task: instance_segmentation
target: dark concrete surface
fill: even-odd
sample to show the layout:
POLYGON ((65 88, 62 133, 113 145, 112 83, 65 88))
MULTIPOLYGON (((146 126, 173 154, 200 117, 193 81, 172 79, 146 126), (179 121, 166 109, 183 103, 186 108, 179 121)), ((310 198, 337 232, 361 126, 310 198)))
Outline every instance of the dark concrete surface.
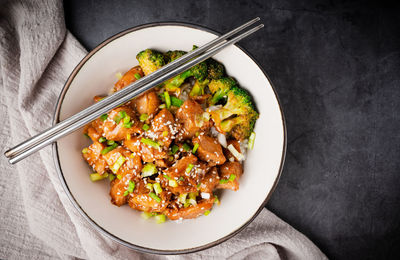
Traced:
POLYGON ((400 9, 392 5, 379 6, 373 2, 325 1, 279 1, 186 1, 84 1, 65 1, 65 10, 67 27, 89 51, 110 36, 130 27, 150 22, 165 21, 178 21, 195 23, 224 32, 258 15, 266 25, 263 30, 240 44, 256 57, 273 82, 281 100, 287 121, 288 139, 287 157, 282 177, 267 207, 309 237, 332 259, 400 259, 400 120, 400 9))

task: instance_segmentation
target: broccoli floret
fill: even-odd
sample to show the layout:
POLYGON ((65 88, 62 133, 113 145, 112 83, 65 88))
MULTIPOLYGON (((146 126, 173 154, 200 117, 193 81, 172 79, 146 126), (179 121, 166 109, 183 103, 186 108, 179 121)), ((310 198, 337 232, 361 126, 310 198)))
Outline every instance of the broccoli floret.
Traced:
POLYGON ((186 79, 193 76, 196 80, 203 81, 207 78, 207 66, 206 62, 201 62, 188 70, 180 74, 169 80, 165 83, 165 88, 169 91, 178 91, 179 93, 179 87, 183 84, 186 79))
POLYGON ((139 64, 143 71, 145 75, 147 75, 159 69, 163 66, 165 65, 165 59, 163 54, 157 51, 149 49, 145 49, 147 50, 142 51, 137 54, 136 59, 138 60, 139 64))
POLYGON ((179 58, 187 53, 187 52, 179 50, 174 50, 176 51, 168 51, 165 55, 167 62, 168 63, 173 61, 179 58))
POLYGON ((204 95, 205 93, 205 88, 209 83, 210 81, 207 79, 203 81, 196 80, 189 95, 192 97, 204 95))
POLYGON ((208 77, 210 80, 215 79, 219 79, 223 77, 225 73, 225 69, 224 65, 220 63, 215 60, 210 58, 210 59, 207 60, 208 72, 208 77))
POLYGON ((215 125, 220 132, 228 133, 238 140, 242 140, 248 138, 253 130, 255 122, 259 115, 255 109, 253 102, 251 97, 247 91, 237 86, 233 86, 227 93, 227 101, 225 105, 219 109, 210 112, 212 118, 215 123, 215 125))
POLYGON ((212 95, 212 96, 209 101, 209 104, 213 105, 225 97, 231 88, 236 85, 236 81, 232 78, 228 77, 224 77, 217 80, 211 80, 211 81, 208 86, 212 95))

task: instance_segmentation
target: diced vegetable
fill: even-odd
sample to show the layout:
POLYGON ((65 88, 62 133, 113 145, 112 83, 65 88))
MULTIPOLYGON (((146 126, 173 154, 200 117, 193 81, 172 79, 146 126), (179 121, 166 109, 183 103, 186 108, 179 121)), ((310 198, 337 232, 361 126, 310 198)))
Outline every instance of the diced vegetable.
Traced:
POLYGON ((185 171, 187 172, 185 173, 189 173, 192 169, 194 166, 193 164, 189 164, 186 169, 185 171))
POLYGON ((244 155, 236 150, 236 148, 231 144, 229 145, 228 145, 227 149, 228 147, 228 149, 238 161, 240 161, 244 160, 244 155))
POLYGON ((145 144, 158 149, 159 147, 160 149, 160 144, 155 141, 152 140, 147 138, 141 138, 141 142, 145 144))
POLYGON ((88 153, 89 149, 87 148, 83 148, 82 151, 83 155, 84 154, 88 153))
POLYGON ((174 180, 170 179, 172 180, 169 180, 169 186, 173 187, 177 187, 178 185, 178 183, 174 180))
POLYGON ((166 216, 162 214, 157 215, 155 217, 157 225, 158 224, 164 223, 166 220, 166 216))
POLYGON ((137 73, 135 73, 134 76, 137 80, 141 78, 141 75, 137 73))
POLYGON ((168 180, 172 180, 171 179, 168 175, 165 174, 162 176, 168 180))
POLYGON ((158 202, 161 202, 161 198, 156 195, 155 193, 151 192, 150 191, 149 195, 151 198, 158 202))
POLYGON ((170 108, 171 104, 171 99, 169 94, 166 90, 164 93, 166 107, 169 108, 170 108))
POLYGON ((220 205, 220 201, 217 195, 214 195, 214 203, 218 205, 220 205))
POLYGON ((150 190, 150 192, 153 191, 153 184, 149 183, 148 182, 145 186, 146 188, 150 190))
POLYGON ((228 180, 230 181, 234 181, 236 177, 236 175, 232 174, 231 174, 228 180))
POLYGON ((163 131, 162 133, 163 137, 169 136, 168 135, 169 132, 167 131, 163 131))
POLYGON ((195 154, 199 146, 199 143, 195 143, 193 149, 192 148, 192 153, 195 154))
POLYGON ((173 145, 171 148, 171 154, 176 154, 176 153, 179 149, 180 148, 176 145, 173 145))
POLYGON ((131 193, 134 191, 135 187, 135 182, 131 181, 129 181, 129 185, 127 191, 129 191, 131 193))
POLYGON ((146 121, 149 117, 149 115, 147 114, 141 114, 139 118, 141 122, 142 122, 146 121))
POLYGON ((115 143, 114 144, 103 149, 101 152, 102 155, 106 154, 117 147, 119 145, 115 143))
POLYGON ((153 184, 153 187, 156 194, 158 195, 163 191, 161 186, 160 183, 157 182, 153 184))
POLYGON ((117 179, 121 180, 122 178, 123 177, 119 174, 115 177, 117 177, 117 179))
POLYGON ((98 181, 104 179, 108 177, 108 174, 107 173, 101 174, 97 173, 93 173, 89 175, 91 176, 90 177, 91 181, 96 182, 94 181, 98 181))
POLYGON ((205 216, 209 215, 211 211, 210 210, 206 210, 204 213, 205 216))
POLYGON ((186 199, 188 194, 186 193, 182 193, 184 194, 180 194, 178 198, 178 201, 182 203, 183 205, 186 201, 186 199))
POLYGON ((100 137, 98 141, 101 143, 103 143, 107 141, 108 140, 104 137, 100 137))
POLYGON ((249 149, 253 149, 255 141, 256 133, 254 132, 252 132, 249 138, 248 143, 248 147, 249 149))
POLYGON ((155 165, 152 163, 147 163, 142 169, 142 173, 141 175, 144 179, 144 177, 148 177, 154 175, 156 172, 157 174, 157 169, 155 165))
POLYGON ((188 152, 189 151, 191 150, 190 146, 186 143, 183 144, 183 149, 188 152))
POLYGON ((163 104, 159 105, 160 110, 161 109, 163 109, 167 106, 164 104, 163 104))
POLYGON ((126 158, 125 157, 121 155, 117 160, 111 167, 110 169, 115 173, 117 173, 119 169, 123 164, 126 160, 126 158))
POLYGON ((113 174, 109 174, 109 180, 112 181, 117 177, 113 174))
POLYGON ((115 141, 111 140, 107 140, 107 145, 111 145, 115 144, 115 141))
POLYGON ((154 213, 148 212, 142 212, 141 217, 147 220, 148 219, 154 216, 154 213))
POLYGON ((142 128, 144 131, 148 131, 150 128, 151 127, 147 124, 144 124, 142 128))

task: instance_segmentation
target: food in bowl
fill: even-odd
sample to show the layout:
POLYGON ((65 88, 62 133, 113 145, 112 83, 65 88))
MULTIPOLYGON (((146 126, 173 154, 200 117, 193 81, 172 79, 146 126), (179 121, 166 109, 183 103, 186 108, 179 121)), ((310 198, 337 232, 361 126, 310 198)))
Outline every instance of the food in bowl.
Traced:
MULTIPOLYGON (((94 143, 82 150, 83 157, 96 173, 89 174, 92 181, 109 178, 111 202, 117 206, 127 204, 132 208, 143 212, 143 218, 155 217, 158 223, 164 222, 166 218, 176 220, 195 218, 201 215, 208 215, 215 203, 220 203, 214 191, 222 189, 238 190, 247 148, 252 148, 255 139, 254 126, 259 115, 256 110, 250 94, 239 86, 234 79, 226 75, 224 66, 213 59, 208 59, 151 90, 112 110, 86 126, 84 132, 94 143)), ((150 74, 164 65, 184 55, 185 51, 170 51, 163 53, 147 48, 136 55, 139 65, 132 68, 123 75, 119 73, 119 80, 114 84, 113 92, 117 91, 146 75, 150 74)), ((95 96, 94 101, 102 100, 102 96, 95 96)))

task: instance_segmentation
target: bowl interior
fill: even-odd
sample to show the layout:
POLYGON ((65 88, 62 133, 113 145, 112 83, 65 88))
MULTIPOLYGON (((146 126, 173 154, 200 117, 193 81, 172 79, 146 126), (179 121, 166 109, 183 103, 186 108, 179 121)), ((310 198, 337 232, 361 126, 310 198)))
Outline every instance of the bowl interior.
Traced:
MULTIPOLYGON (((230 46, 214 57, 225 65, 229 76, 234 76, 241 86, 249 90, 253 96, 260 114, 255 130, 257 134, 254 149, 248 152, 244 167, 244 174, 240 180, 240 189, 236 192, 226 190, 221 193, 221 206, 215 206, 209 215, 190 220, 185 220, 180 223, 171 221, 159 225, 151 220, 145 220, 140 217, 140 212, 131 209, 127 206, 117 207, 110 203, 108 180, 92 183, 88 176, 91 171, 81 156, 81 149, 90 142, 82 135, 82 131, 78 131, 59 140, 57 144, 58 161, 67 189, 71 193, 73 200, 91 220, 93 224, 97 225, 113 237, 136 247, 158 251, 167 250, 190 251, 216 243, 245 225, 257 212, 271 191, 279 175, 283 159, 285 132, 281 111, 272 87, 263 72, 249 56, 236 46, 230 46)), ((190 50, 193 44, 201 45, 215 38, 215 34, 201 29, 188 26, 165 24, 166 25, 150 26, 131 31, 109 42, 100 48, 88 59, 80 64, 67 84, 65 94, 60 106, 59 119, 63 120, 92 104, 92 97, 99 94, 106 94, 117 80, 115 76, 117 72, 124 72, 137 64, 135 57, 138 52, 149 47, 163 51, 179 49, 190 50)))

